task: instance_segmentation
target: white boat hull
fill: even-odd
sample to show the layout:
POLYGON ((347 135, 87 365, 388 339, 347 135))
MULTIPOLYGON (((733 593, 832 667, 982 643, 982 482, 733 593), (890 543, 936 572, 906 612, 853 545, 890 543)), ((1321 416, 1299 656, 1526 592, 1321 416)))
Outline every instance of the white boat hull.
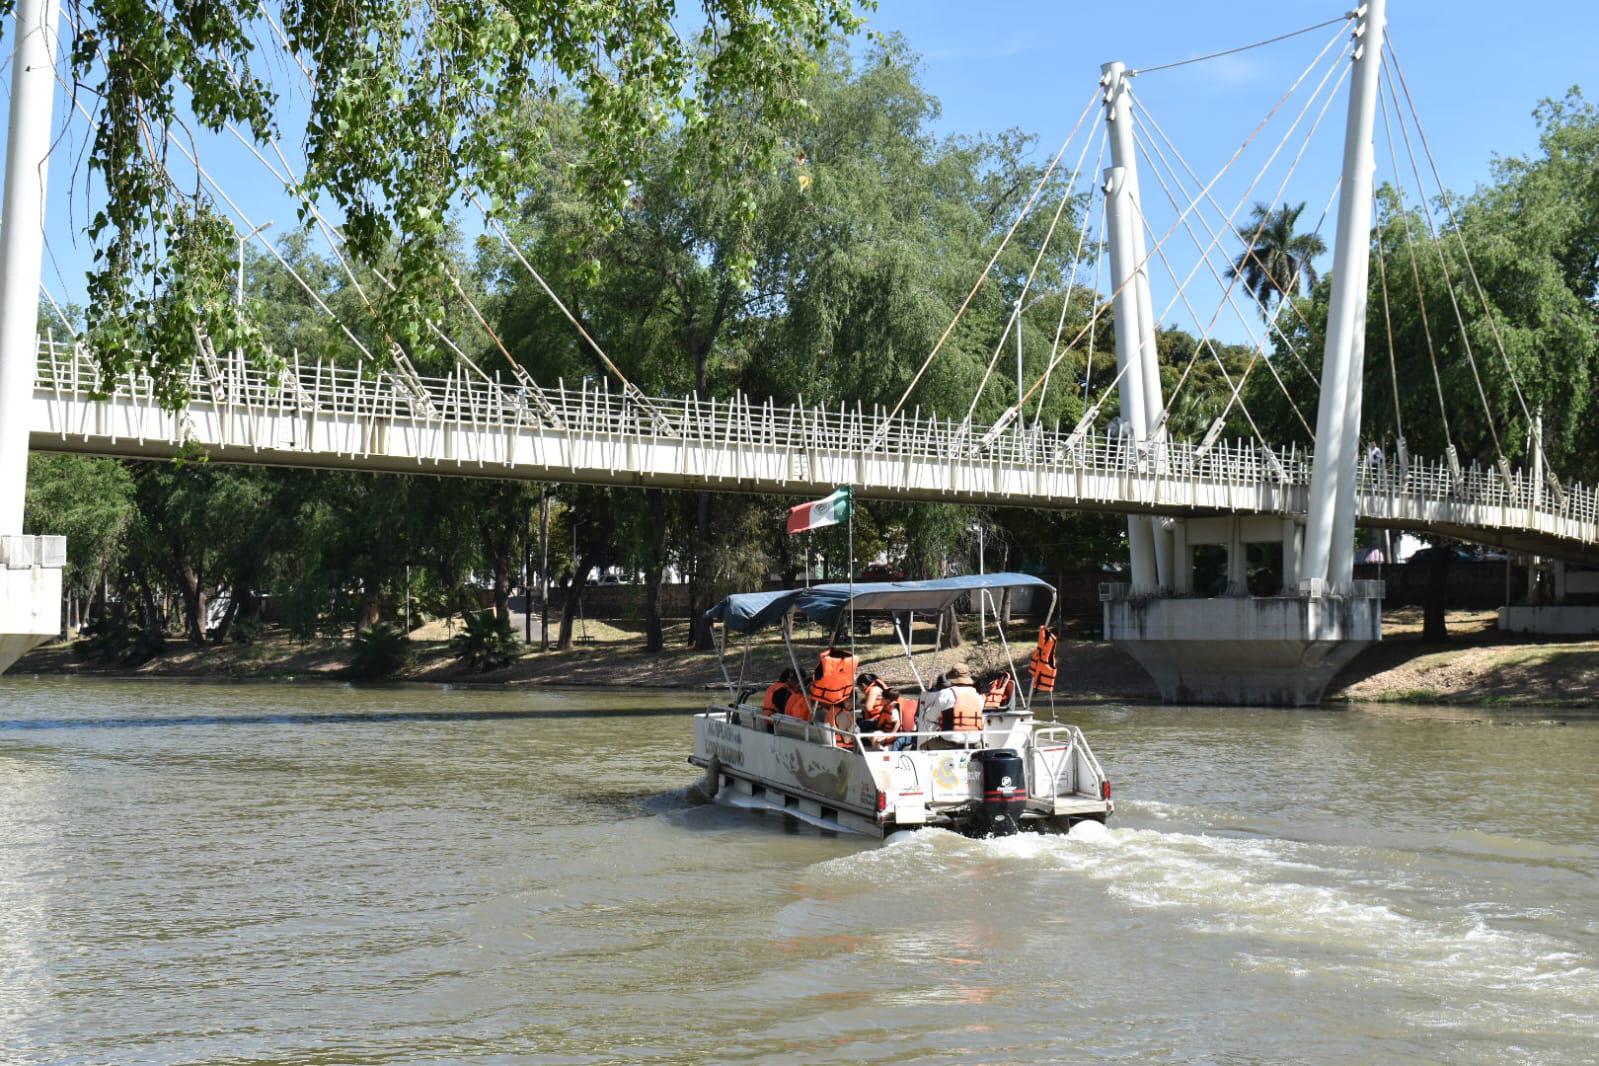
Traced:
MULTIPOLYGON (((851 748, 837 746, 839 734, 779 716, 775 729, 751 707, 715 707, 695 717, 695 749, 690 762, 707 770, 707 792, 732 805, 782 812, 824 829, 881 837, 896 831, 934 825, 972 833, 983 801, 982 784, 971 771, 975 748, 891 751, 877 750, 855 739, 851 748)), ((1035 731, 1030 718, 1009 717, 984 732, 984 747, 1008 747, 1024 756, 1026 770, 1023 828, 1064 830, 1083 818, 1102 821, 1114 810, 1103 775, 1081 735, 1073 727, 1044 727, 1035 731)))

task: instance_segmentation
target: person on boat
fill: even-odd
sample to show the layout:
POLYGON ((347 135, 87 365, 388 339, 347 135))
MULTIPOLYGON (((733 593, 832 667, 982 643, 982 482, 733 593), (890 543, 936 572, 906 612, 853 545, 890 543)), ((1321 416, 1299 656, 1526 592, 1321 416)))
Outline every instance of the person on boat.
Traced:
POLYGON ((1001 670, 989 677, 982 686, 983 709, 987 712, 992 712, 1009 709, 1015 689, 1014 678, 1009 671, 1001 670))
POLYGON ((956 663, 945 672, 928 698, 922 701, 918 721, 918 732, 941 734, 924 740, 921 747, 963 746, 975 739, 980 740, 983 727, 983 699, 975 686, 969 667, 963 663, 956 663))
POLYGON ((762 713, 767 720, 778 714, 789 713, 796 717, 802 717, 804 713, 804 702, 798 674, 793 668, 784 668, 777 682, 767 688, 763 702, 762 713))
POLYGON ((850 651, 830 647, 820 653, 810 687, 810 697, 813 702, 826 705, 848 704, 856 684, 857 658, 850 651))
POLYGON ((898 693, 890 688, 875 675, 870 673, 862 675, 858 684, 857 707, 858 732, 862 734, 875 734, 877 739, 876 747, 883 746, 887 738, 898 731, 899 724, 898 705, 898 693))

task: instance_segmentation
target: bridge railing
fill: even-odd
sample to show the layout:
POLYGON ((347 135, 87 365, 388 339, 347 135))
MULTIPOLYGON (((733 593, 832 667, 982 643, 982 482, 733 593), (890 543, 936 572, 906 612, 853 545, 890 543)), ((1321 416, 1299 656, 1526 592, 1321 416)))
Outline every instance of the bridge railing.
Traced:
MULTIPOLYGON (((258 413, 322 415, 464 427, 489 434, 548 428, 576 437, 672 440, 689 447, 775 450, 802 455, 845 455, 902 462, 970 463, 1233 486, 1306 486, 1311 479, 1312 455, 1296 446, 1276 450, 1258 442, 1222 441, 1209 446, 1169 439, 1142 442, 1096 431, 1079 433, 1018 423, 1003 432, 914 411, 888 419, 880 409, 781 404, 737 395, 725 398, 643 397, 612 389, 606 381, 549 387, 518 384, 463 366, 444 376, 400 377, 363 363, 302 362, 296 354, 275 368, 260 368, 237 354, 194 363, 185 381, 193 402, 258 413)), ((1520 472, 1410 458, 1403 463, 1360 462, 1356 486, 1369 515, 1406 504, 1449 503, 1527 512, 1558 521, 1599 524, 1599 492, 1578 484, 1551 488, 1520 472)), ((133 371, 108 382, 82 346, 46 340, 40 344, 37 389, 82 398, 122 397, 155 407, 159 402, 149 376, 133 371)))

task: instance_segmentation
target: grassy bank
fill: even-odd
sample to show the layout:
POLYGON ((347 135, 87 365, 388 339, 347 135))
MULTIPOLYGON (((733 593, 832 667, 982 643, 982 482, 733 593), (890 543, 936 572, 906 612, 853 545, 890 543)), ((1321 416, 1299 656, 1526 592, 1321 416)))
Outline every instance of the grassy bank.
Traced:
MULTIPOLYGON (((1336 678, 1328 693, 1329 701, 1441 703, 1488 706, 1541 705, 1599 705, 1599 640, 1537 641, 1504 637, 1495 630, 1493 612, 1454 612, 1450 618, 1451 642, 1441 645, 1421 642, 1419 612, 1401 609, 1385 616, 1385 641, 1362 654, 1336 678)), ((436 624, 413 633, 414 663, 398 679, 424 682, 508 685, 623 686, 704 689, 722 684, 717 653, 686 650, 686 627, 668 629, 666 652, 644 652, 642 634, 623 625, 589 622, 586 640, 569 651, 528 651, 507 668, 483 673, 467 671, 451 654, 446 626, 436 624)), ((271 630, 253 643, 198 648, 176 643, 165 653, 135 668, 107 665, 77 658, 67 644, 55 643, 36 650, 13 667, 19 673, 243 679, 349 679, 349 640, 326 638, 301 641, 271 630)), ((1159 698, 1151 682, 1130 658, 1104 642, 1066 642, 1057 699, 1066 702, 1154 702, 1159 698)), ((933 654, 930 630, 918 633, 917 669, 929 679, 955 660, 968 662, 976 672, 997 668, 1005 661, 1002 647, 995 639, 933 654)), ((864 667, 900 685, 913 682, 899 645, 879 627, 875 637, 859 646, 864 667)), ((745 676, 757 682, 774 677, 788 661, 780 640, 769 638, 752 644, 745 676)), ((1006 634, 1020 661, 1036 630, 1017 624, 1006 634)), ((729 654, 727 666, 737 678, 739 654, 729 654)))

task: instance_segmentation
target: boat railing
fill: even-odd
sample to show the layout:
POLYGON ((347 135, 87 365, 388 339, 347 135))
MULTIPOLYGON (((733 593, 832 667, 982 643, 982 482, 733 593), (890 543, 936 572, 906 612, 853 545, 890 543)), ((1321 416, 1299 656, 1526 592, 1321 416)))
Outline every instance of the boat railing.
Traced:
POLYGON ((1058 797, 1076 795, 1080 790, 1077 769, 1079 755, 1083 758, 1096 774, 1096 780, 1103 780, 1103 771, 1078 727, 1070 725, 1052 725, 1035 728, 1027 747, 1028 772, 1030 781, 1029 794, 1035 798, 1052 800, 1058 797))
MULTIPOLYGON (((939 730, 883 733, 842 730, 822 722, 808 721, 784 714, 767 718, 760 708, 747 705, 726 705, 723 709, 731 723, 742 727, 817 743, 831 743, 840 748, 855 748, 858 742, 879 739, 885 741, 936 739, 948 742, 951 733, 976 733, 980 731, 939 730), (839 743, 840 737, 849 743, 839 743)), ((982 729, 982 745, 966 744, 952 750, 985 748, 991 739, 1007 737, 1010 729, 982 729)), ((886 747, 871 750, 887 751, 886 747)), ((1076 727, 1051 727, 1072 729, 1076 727)))

